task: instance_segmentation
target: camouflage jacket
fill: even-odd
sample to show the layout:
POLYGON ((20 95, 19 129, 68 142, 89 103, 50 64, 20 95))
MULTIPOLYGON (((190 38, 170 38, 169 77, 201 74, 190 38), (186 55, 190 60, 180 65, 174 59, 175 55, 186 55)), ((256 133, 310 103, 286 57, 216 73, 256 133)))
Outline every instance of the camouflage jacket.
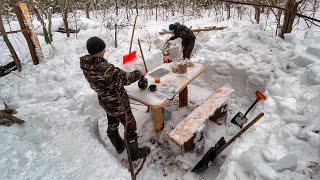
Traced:
POLYGON ((126 111, 130 110, 130 102, 124 86, 129 85, 134 82, 140 79, 142 75, 141 71, 137 70, 130 72, 126 72, 118 68, 111 64, 106 60, 102 58, 94 57, 87 55, 80 58, 80 66, 83 71, 84 75, 86 79, 89 83, 91 88, 98 94, 99 103, 102 108, 108 113, 113 116, 117 116, 121 115, 126 111), (125 111, 122 107, 121 100, 125 107, 125 111))
POLYGON ((180 38, 182 39, 182 43, 187 43, 191 41, 196 39, 195 35, 193 33, 190 29, 183 25, 180 25, 179 22, 174 30, 174 36, 171 37, 170 40, 174 40, 175 39, 180 38))

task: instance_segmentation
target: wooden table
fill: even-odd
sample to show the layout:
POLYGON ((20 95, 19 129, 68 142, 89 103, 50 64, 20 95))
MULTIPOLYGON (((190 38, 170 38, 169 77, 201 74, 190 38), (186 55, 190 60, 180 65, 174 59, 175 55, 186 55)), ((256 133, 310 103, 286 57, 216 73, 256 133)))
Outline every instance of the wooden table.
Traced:
POLYGON ((152 108, 153 114, 153 119, 154 129, 161 132, 164 127, 164 108, 168 103, 172 99, 179 93, 179 107, 183 107, 188 105, 188 90, 187 85, 191 83, 194 79, 204 72, 205 68, 204 66, 200 64, 194 63, 194 66, 187 68, 187 72, 183 74, 175 73, 172 72, 170 67, 172 63, 168 64, 163 64, 150 72, 145 76, 148 80, 149 85, 153 84, 157 84, 157 91, 152 92, 147 89, 142 90, 138 87, 137 82, 125 87, 130 98, 135 100, 152 108), (152 75, 160 72, 160 83, 154 83, 154 77, 150 76, 152 75), (167 73, 161 73, 164 69, 167 73))

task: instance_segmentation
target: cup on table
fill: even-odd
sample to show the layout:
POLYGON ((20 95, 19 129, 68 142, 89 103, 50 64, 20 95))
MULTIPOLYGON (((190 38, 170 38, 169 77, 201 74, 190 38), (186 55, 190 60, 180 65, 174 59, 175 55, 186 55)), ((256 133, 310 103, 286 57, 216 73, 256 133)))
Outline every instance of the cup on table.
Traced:
POLYGON ((160 83, 160 76, 157 76, 155 77, 154 78, 155 83, 160 83))

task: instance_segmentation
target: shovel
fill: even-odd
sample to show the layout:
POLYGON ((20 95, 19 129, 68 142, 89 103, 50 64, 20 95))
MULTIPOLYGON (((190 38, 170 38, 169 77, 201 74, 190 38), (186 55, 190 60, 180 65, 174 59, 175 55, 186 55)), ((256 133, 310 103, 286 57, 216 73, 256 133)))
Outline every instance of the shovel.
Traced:
POLYGON ((136 23, 137 17, 136 15, 134 22, 132 34, 130 44, 129 54, 123 56, 123 64, 125 64, 132 61, 136 56, 136 51, 132 51, 131 53, 133 39, 135 30, 136 23))
POLYGON ((248 120, 246 116, 249 112, 255 105, 258 101, 267 99, 267 96, 262 92, 258 90, 255 92, 256 96, 256 100, 254 102, 249 108, 244 115, 240 111, 232 118, 231 123, 238 125, 242 130, 243 125, 248 121, 248 120))
POLYGON ((257 122, 260 118, 264 116, 264 113, 261 113, 253 119, 249 124, 242 129, 227 142, 225 141, 224 137, 221 137, 219 141, 216 143, 214 147, 211 147, 203 157, 196 165, 191 171, 195 173, 199 173, 203 172, 209 167, 209 163, 214 161, 215 158, 225 149, 240 136, 248 129, 257 122))

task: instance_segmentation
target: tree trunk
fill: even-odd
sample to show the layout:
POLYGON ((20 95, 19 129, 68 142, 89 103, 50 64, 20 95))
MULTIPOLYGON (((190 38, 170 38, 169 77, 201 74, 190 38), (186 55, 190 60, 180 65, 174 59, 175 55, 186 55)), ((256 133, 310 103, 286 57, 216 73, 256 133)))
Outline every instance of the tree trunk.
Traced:
POLYGON ((138 16, 138 2, 139 1, 135 0, 136 13, 138 16))
POLYGON ((185 14, 185 0, 183 0, 182 3, 182 13, 184 17, 185 14))
MULTIPOLYGON (((117 48, 117 30, 118 32, 117 27, 117 22, 115 22, 115 36, 114 41, 115 39, 114 44, 115 42, 115 48, 117 48)), ((115 4, 116 8, 115 6, 116 10, 116 16, 118 16, 118 0, 115 0, 115 4)))
POLYGON ((128 6, 129 5, 128 0, 126 0, 126 6, 125 4, 126 13, 127 21, 130 21, 129 15, 130 13, 128 6))
POLYGON ((89 20, 90 16, 90 10, 89 12, 90 8, 90 1, 88 1, 88 3, 87 1, 85 5, 86 11, 86 18, 88 18, 89 20))
POLYGON ((227 10, 228 14, 227 15, 227 19, 229 20, 231 16, 231 3, 227 3, 226 6, 227 6, 227 10))
POLYGON ((313 18, 315 18, 317 10, 317 1, 319 0, 314 0, 313 11, 313 18))
POLYGON ((69 36, 70 38, 70 33, 68 25, 68 0, 63 1, 65 2, 64 6, 63 19, 66 32, 68 38, 69 36))
MULTIPOLYGON (((255 10, 255 19, 257 24, 261 23, 260 22, 260 20, 261 8, 259 6, 254 6, 255 10)), ((255 0, 256 5, 257 4, 261 4, 261 1, 259 0, 255 0)))
POLYGON ((156 13, 155 12, 156 20, 157 22, 158 17, 157 19, 158 15, 158 4, 157 4, 155 9, 156 13))
MULTIPOLYGON (((22 31, 23 34, 25 38, 28 45, 29 49, 34 65, 40 64, 39 63, 40 61, 37 55, 34 44, 33 45, 31 36, 28 31, 22 31)), ((20 8, 18 7, 17 0, 10 0, 11 4, 12 5, 17 16, 18 22, 19 20, 20 27, 22 30, 27 29, 28 29, 24 23, 23 17, 22 16, 22 12, 20 8)))
POLYGON ((52 7, 49 7, 48 12, 48 33, 51 43, 53 41, 53 37, 51 29, 52 25, 52 7))
MULTIPOLYGON (((7 46, 11 54, 15 64, 16 64, 18 71, 22 71, 20 70, 22 69, 21 62, 14 49, 6 34, 6 33, 3 23, 2 18, 0 18, 0 31, 7 46)), ((0 17, 2 17, 2 13, 0 11, 0 17)), ((1 8, 1 3, 0 6, 1 8)))
POLYGON ((46 36, 47 31, 45 34, 46 28, 46 24, 40 14, 38 10, 33 1, 34 0, 29 0, 29 3, 32 8, 32 9, 38 20, 41 24, 44 30, 44 34, 46 42, 46 43, 50 44, 51 42, 51 40, 48 34, 46 36))
MULTIPOLYGON (((292 30, 295 17, 295 14, 293 14, 287 11, 285 11, 284 16, 284 20, 280 35, 279 36, 284 39, 284 34, 287 33, 291 33, 292 30)), ((292 11, 297 12, 298 6, 300 2, 296 2, 295 0, 287 0, 285 7, 287 9, 292 11)))

